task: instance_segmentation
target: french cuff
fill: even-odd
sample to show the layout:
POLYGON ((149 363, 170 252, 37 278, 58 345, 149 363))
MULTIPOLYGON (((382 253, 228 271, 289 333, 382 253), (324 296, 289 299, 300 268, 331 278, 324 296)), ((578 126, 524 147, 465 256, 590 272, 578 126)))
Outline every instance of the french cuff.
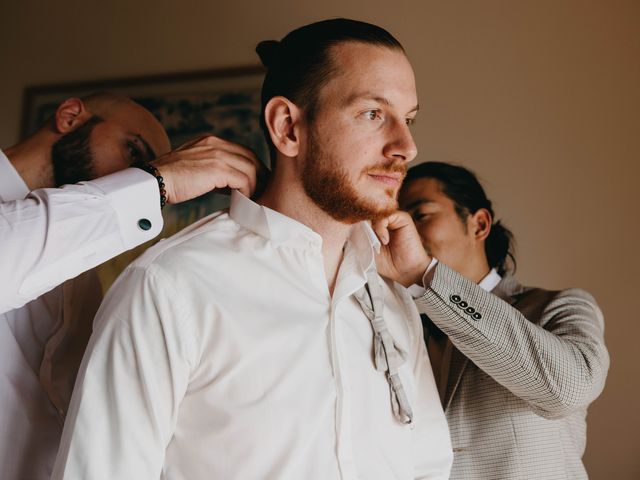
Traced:
POLYGON ((147 241, 159 235, 163 227, 163 219, 161 213, 159 188, 156 178, 148 173, 136 168, 129 168, 85 183, 89 184, 100 189, 110 201, 117 215, 123 242, 125 249, 130 249, 147 241))
POLYGON ((426 286, 430 285, 431 281, 433 277, 433 271, 438 262, 438 259, 432 257, 432 261, 427 268, 423 277, 423 284, 424 286, 416 284, 411 285, 408 290, 413 299, 420 298, 426 294, 426 286))

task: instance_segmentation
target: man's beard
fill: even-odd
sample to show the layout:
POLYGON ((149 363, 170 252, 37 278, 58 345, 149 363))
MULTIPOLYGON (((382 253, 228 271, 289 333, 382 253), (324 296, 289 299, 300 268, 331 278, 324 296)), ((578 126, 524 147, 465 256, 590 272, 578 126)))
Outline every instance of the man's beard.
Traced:
MULTIPOLYGON (((307 152, 302 171, 302 184, 307 195, 324 211, 334 219, 343 223, 351 224, 366 220, 376 221, 387 217, 398 209, 397 194, 397 189, 390 188, 386 191, 390 201, 384 202, 368 199, 361 193, 357 191, 354 185, 349 179, 347 170, 341 165, 339 160, 333 158, 323 149, 312 131, 309 138, 307 152)), ((378 172, 402 173, 403 179, 406 174, 407 167, 405 162, 398 162, 387 165, 377 165, 367 170, 378 172)))
POLYGON ((83 181, 95 178, 94 161, 90 145, 90 138, 93 128, 104 119, 94 115, 78 128, 64 135, 53 144, 51 153, 52 159, 54 180, 55 186, 59 186, 67 184, 73 184, 83 181))

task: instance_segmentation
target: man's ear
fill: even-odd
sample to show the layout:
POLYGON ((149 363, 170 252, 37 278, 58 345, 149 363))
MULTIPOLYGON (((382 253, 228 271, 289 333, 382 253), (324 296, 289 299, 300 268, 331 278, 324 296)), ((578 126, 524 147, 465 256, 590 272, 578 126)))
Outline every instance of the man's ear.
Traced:
POLYGON ((477 240, 484 241, 488 237, 490 233, 493 220, 491 215, 487 209, 481 208, 475 212, 472 216, 472 221, 474 236, 477 240))
POLYGON ((74 130, 87 121, 91 117, 91 113, 86 108, 82 100, 78 98, 69 98, 60 104, 56 111, 54 118, 54 127, 57 133, 64 135, 74 130))
POLYGON ((265 122, 269 132, 272 141, 275 147, 279 152, 288 157, 294 157, 298 155, 300 147, 299 128, 299 124, 302 113, 298 106, 297 106, 286 98, 281 96, 277 96, 270 99, 265 108, 265 122))

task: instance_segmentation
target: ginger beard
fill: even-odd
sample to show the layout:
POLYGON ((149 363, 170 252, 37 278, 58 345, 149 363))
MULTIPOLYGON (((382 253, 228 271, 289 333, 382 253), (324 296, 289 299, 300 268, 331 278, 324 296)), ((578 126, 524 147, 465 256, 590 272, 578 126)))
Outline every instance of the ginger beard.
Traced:
MULTIPOLYGON (((309 137, 307 152, 302 171, 302 184, 307 195, 324 211, 334 219, 343 223, 352 224, 367 220, 376 221, 387 217, 398 209, 397 197, 399 188, 385 188, 386 199, 382 201, 369 198, 356 190, 354 183, 349 178, 348 171, 342 166, 341 162, 322 149, 321 145, 312 130, 309 137)), ((361 177, 370 171, 401 173, 404 179, 408 168, 404 161, 382 165, 378 164, 368 168, 360 173, 361 177)))

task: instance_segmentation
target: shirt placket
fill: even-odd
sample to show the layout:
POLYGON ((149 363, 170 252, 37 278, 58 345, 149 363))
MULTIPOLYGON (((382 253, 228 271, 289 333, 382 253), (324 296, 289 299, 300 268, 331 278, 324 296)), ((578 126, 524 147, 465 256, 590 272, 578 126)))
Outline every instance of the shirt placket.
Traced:
POLYGON ((351 394, 348 380, 347 369, 342 367, 346 365, 344 356, 347 352, 344 343, 344 337, 338 315, 340 302, 336 303, 332 302, 330 320, 331 355, 337 392, 336 405, 337 456, 342 479, 347 480, 357 479, 357 474, 354 461, 352 432, 351 427, 351 394))
POLYGON ((356 467, 353 447, 354 443, 352 432, 353 419, 352 414, 353 403, 347 366, 347 359, 349 355, 363 353, 358 351, 354 352, 346 342, 345 335, 345 324, 348 320, 345 312, 349 310, 348 306, 351 296, 364 285, 365 279, 357 264, 353 251, 348 249, 342 263, 331 306, 330 326, 331 330, 331 350, 337 387, 337 398, 336 421, 338 441, 337 452, 341 475, 343 480, 355 480, 359 478, 356 467))

